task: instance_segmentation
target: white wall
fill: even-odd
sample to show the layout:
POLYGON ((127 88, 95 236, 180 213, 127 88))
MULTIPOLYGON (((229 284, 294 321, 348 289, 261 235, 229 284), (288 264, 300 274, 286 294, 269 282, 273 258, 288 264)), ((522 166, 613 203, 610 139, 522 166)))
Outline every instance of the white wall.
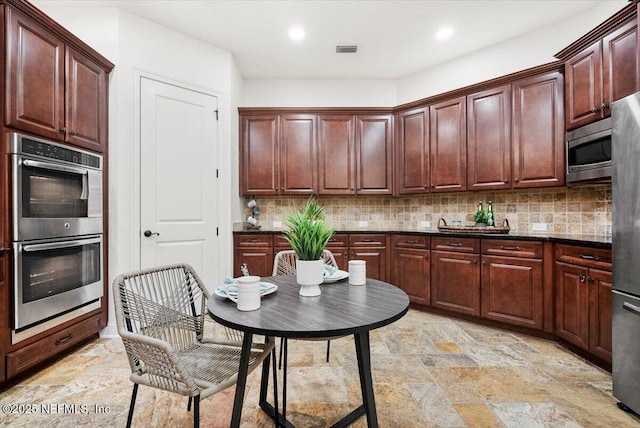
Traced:
POLYGON ((477 52, 397 80, 397 105, 417 100, 536 66, 555 61, 553 55, 557 53, 625 6, 628 2, 624 0, 610 0, 602 2, 595 8, 570 19, 555 23, 477 52))
MULTIPOLYGON (((37 6, 84 41, 93 47, 115 64, 110 80, 109 173, 110 180, 109 193, 109 255, 108 280, 110 285, 117 274, 140 268, 139 244, 140 240, 139 200, 139 150, 136 146, 136 110, 135 77, 137 73, 147 73, 176 81, 214 93, 219 97, 220 121, 220 146, 217 159, 211 159, 211 168, 221 168, 222 173, 218 182, 211 185, 211 191, 217 194, 216 206, 221 208, 219 249, 232 248, 232 206, 228 190, 238 175, 237 164, 237 107, 242 89, 241 78, 230 53, 135 16, 115 9, 77 8, 58 8, 35 2, 37 6)), ((233 254, 229 251, 222 251, 212 262, 217 264, 216 276, 222 278, 231 274, 233 254)), ((109 295, 109 325, 101 334, 110 335, 116 334, 111 297, 109 295)))

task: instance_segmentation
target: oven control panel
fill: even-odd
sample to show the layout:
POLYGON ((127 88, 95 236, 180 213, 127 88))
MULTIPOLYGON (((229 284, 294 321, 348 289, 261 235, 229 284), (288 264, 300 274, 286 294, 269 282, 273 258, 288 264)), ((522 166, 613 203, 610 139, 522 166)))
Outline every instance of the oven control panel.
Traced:
POLYGON ((34 155, 50 159, 58 160, 94 168, 100 168, 100 157, 95 155, 67 148, 52 144, 34 140, 27 138, 22 138, 22 153, 34 155))

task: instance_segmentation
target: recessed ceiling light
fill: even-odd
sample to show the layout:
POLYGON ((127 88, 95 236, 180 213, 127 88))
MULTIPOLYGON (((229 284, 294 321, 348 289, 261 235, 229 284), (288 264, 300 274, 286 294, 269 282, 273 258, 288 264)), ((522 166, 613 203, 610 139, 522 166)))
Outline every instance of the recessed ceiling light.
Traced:
POLYGON ((289 30, 289 37, 293 40, 300 40, 304 39, 305 33, 303 29, 299 27, 294 27, 289 30))
POLYGON ((444 27, 446 28, 441 28, 436 34, 436 38, 440 40, 445 40, 449 38, 453 35, 453 29, 449 27, 444 27))

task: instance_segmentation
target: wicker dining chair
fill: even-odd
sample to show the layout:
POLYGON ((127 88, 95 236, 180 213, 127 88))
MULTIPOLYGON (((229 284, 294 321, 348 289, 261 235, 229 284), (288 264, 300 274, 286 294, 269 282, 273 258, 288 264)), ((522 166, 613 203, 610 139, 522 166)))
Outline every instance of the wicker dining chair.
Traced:
MULTIPOLYGON (((284 250, 279 252, 275 255, 272 276, 285 275, 296 275, 296 264, 297 256, 294 250, 284 250)), ((322 254, 322 258, 325 264, 326 264, 337 269, 338 267, 337 263, 331 251, 325 249, 322 254)), ((326 362, 329 362, 330 354, 330 341, 344 336, 335 336, 337 337, 332 337, 301 339, 298 340, 310 340, 314 341, 323 340, 327 340, 326 362)), ((281 367, 283 348, 287 339, 283 339, 280 343, 279 358, 281 367)))
MULTIPOLYGON (((124 344, 131 368, 130 380, 134 383, 126 427, 131 426, 137 391, 140 384, 180 394, 189 397, 187 411, 191 410, 192 400, 194 405, 194 428, 199 426, 199 401, 237 383, 242 340, 204 338, 206 302, 210 295, 193 268, 186 264, 177 264, 138 271, 120 275, 114 280, 113 287, 117 328, 124 344)), ((253 370, 267 357, 274 346, 273 338, 266 338, 264 344, 254 343, 250 354, 249 373, 253 370)))

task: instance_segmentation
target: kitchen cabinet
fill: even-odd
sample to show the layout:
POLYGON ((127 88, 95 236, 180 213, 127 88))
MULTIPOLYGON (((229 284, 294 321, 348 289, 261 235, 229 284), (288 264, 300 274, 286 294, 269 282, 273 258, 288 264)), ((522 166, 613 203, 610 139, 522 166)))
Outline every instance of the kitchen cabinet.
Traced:
POLYGON ((289 114, 280 116, 280 145, 279 149, 280 165, 280 195, 306 195, 317 194, 317 180, 316 116, 308 114, 289 114))
POLYGON ((611 254, 610 250, 588 248, 575 246, 557 245, 555 250, 556 258, 555 274, 556 316, 556 334, 561 338, 593 354, 610 363, 612 344, 611 301, 612 297, 611 254))
POLYGON ((611 115, 610 103, 638 91, 638 54, 637 25, 634 17, 596 40, 593 43, 567 58, 565 64, 565 81, 566 129, 570 130, 611 115))
POLYGON ((279 195, 280 185, 279 132, 280 116, 275 114, 266 114, 264 115, 255 115, 241 116, 242 127, 240 152, 241 166, 241 193, 245 195, 279 195))
POLYGON ((273 236, 269 234, 251 233, 239 234, 234 235, 234 269, 233 276, 237 277, 242 275, 241 266, 246 263, 248 270, 251 275, 264 276, 271 276, 273 271, 274 253, 273 240, 273 236))
POLYGON ((397 156, 396 169, 397 173, 396 184, 398 194, 427 193, 429 189, 429 108, 425 107, 402 112, 397 114, 396 119, 397 128, 396 139, 396 150, 397 156))
POLYGON ((6 11, 6 104, 5 124, 10 127, 103 153, 107 142, 107 95, 108 73, 113 65, 100 63, 65 43, 63 39, 29 17, 13 8, 7 6, 6 11))
POLYGON ((386 234, 349 234, 349 246, 350 260, 364 260, 366 263, 366 277, 385 281, 387 280, 387 255, 386 234))
POLYGON ((541 242, 491 239, 482 239, 481 296, 481 316, 485 318, 536 329, 543 329, 544 306, 543 301, 543 246, 541 242))
POLYGON ((512 83, 513 104, 512 135, 512 188, 520 188, 559 186, 564 185, 566 176, 564 130, 563 75, 558 72, 554 71, 518 80, 512 83))
POLYGON ((468 190, 494 190, 511 188, 511 85, 507 84, 469 95, 467 100, 467 164, 468 190))
POLYGON ((412 235, 393 235, 392 240, 392 284, 402 289, 409 297, 411 302, 428 306, 430 303, 430 260, 429 237, 412 235))
POLYGON ((438 236, 431 238, 431 306, 469 315, 480 316, 480 240, 475 238, 466 238, 438 236))
POLYGON ((335 233, 330 239, 327 245, 327 250, 331 251, 337 264, 339 269, 344 271, 348 271, 349 249, 349 238, 348 234, 342 233, 335 233))
POLYGON ((464 96, 440 102, 430 106, 429 140, 430 144, 430 184, 432 192, 444 192, 463 191, 467 189, 467 146, 466 123, 466 100, 464 96))
POLYGON ((354 193, 355 172, 353 166, 355 162, 354 142, 355 134, 355 118, 351 115, 319 115, 318 120, 319 138, 318 136, 319 156, 318 172, 319 176, 319 194, 350 195, 354 193))
POLYGON ((356 120, 356 194, 390 195, 393 191, 393 158, 392 115, 357 115, 356 120))
POLYGON ((5 253, 0 245, 0 306, 3 310, 0 313, 0 383, 5 380, 5 345, 7 341, 10 328, 10 321, 9 317, 10 311, 4 309, 9 308, 9 296, 10 278, 9 262, 11 257, 9 253, 5 253))
POLYGON ((319 115, 318 122, 319 136, 318 140, 319 152, 319 193, 337 195, 368 194, 391 194, 393 190, 392 149, 392 116, 387 114, 381 115, 319 115))

